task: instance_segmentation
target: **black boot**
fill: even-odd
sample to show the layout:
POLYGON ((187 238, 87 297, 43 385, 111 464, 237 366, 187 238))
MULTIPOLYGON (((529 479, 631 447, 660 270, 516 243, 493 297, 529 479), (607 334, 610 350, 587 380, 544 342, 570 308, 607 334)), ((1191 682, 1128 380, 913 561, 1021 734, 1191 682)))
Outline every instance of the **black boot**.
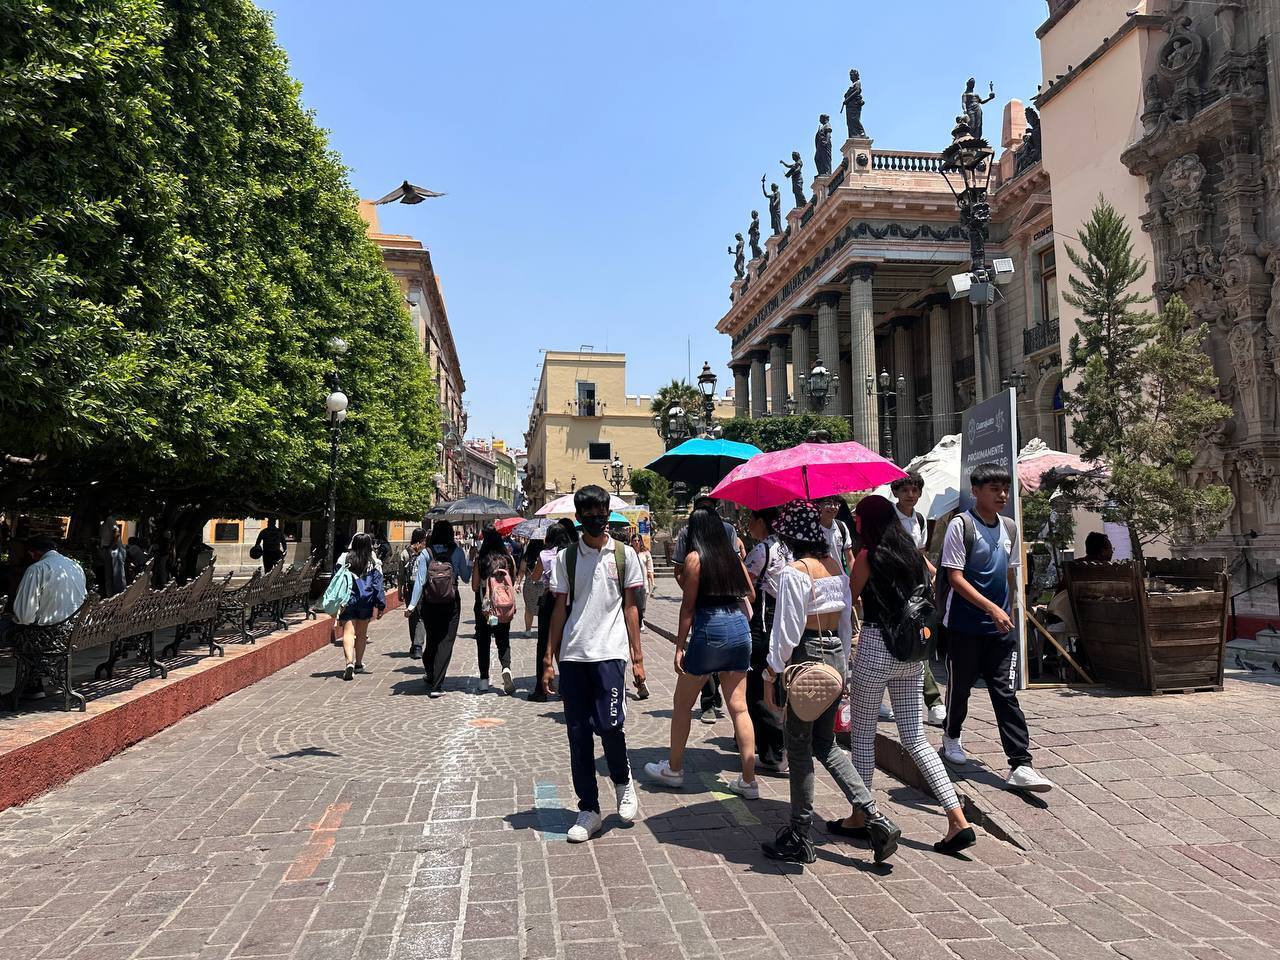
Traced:
POLYGON ((816 860, 816 853, 812 843, 806 835, 800 833, 790 826, 786 826, 779 831, 774 841, 762 843, 762 851, 767 857, 777 860, 805 864, 813 864, 816 860))
POLYGON ((870 818, 867 823, 874 860, 877 864, 882 863, 892 856, 896 851, 901 835, 901 830, 893 821, 883 814, 877 814, 874 818, 870 818))

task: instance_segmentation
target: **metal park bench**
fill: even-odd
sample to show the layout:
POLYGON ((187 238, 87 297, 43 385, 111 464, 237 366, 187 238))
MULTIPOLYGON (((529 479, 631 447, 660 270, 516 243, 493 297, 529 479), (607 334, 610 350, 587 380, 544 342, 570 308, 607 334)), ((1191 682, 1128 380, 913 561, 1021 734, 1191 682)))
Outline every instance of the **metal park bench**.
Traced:
POLYGON ((219 603, 232 575, 230 571, 220 582, 213 579, 213 568, 210 564, 190 585, 191 590, 175 629, 173 640, 161 650, 161 657, 165 659, 177 656, 181 644, 194 635, 199 636, 200 642, 209 645, 209 655, 224 655, 224 649, 215 639, 219 603))

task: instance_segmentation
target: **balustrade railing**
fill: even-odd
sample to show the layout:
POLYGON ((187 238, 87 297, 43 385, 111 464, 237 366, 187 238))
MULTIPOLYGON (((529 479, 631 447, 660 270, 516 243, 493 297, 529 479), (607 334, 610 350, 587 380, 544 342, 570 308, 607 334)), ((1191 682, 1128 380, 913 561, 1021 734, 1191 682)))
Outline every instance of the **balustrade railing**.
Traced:
POLYGON ((940 153, 913 151, 878 151, 872 153, 872 170, 928 173, 941 173, 943 161, 940 153))
POLYGON ((1050 348, 1057 349, 1060 345, 1060 324, 1056 318, 1024 330, 1024 355, 1031 355, 1050 348))

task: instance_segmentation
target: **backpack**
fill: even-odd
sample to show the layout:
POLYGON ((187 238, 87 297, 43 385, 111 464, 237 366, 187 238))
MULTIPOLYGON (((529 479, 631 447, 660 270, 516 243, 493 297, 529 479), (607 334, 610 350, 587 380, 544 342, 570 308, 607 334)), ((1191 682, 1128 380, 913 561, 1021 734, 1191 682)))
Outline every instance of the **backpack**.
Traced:
POLYGON ((499 623, 510 623, 514 618, 516 610, 515 591, 508 563, 504 558, 501 564, 494 568, 485 582, 485 593, 484 612, 489 616, 496 617, 499 623))
POLYGON ((901 605, 898 619, 894 622, 884 622, 880 624, 881 638, 887 650, 896 660, 906 663, 926 661, 932 658, 937 644, 938 611, 934 601, 934 590, 926 579, 917 585, 901 605))
MULTIPOLYGON (((578 551, 578 543, 573 543, 565 550, 568 581, 568 594, 566 606, 566 617, 572 609, 574 593, 576 582, 576 563, 578 551)), ((615 564, 618 580, 619 591, 625 607, 625 549, 623 544, 615 541, 614 550, 615 564)))
POLYGON ((352 601, 355 590, 355 578, 345 565, 339 565, 334 571, 329 583, 322 597, 320 607, 323 612, 330 615, 336 615, 352 601))
MULTIPOLYGON (((939 630, 943 629, 941 621, 947 609, 947 604, 952 590, 948 573, 949 568, 943 567, 940 561, 937 567, 934 588, 934 593, 939 630)), ((977 530, 970 512, 967 510, 959 514, 962 524, 964 550, 966 561, 977 537, 977 530)), ((1011 553, 1015 556, 1019 546, 1018 533, 1014 519, 1000 514, 1000 520, 1011 542, 1011 553)))
POLYGON ((426 570, 425 580, 422 585, 421 604, 434 606, 451 604, 457 599, 456 573, 450 560, 440 558, 433 548, 428 548, 431 550, 426 570))
POLYGON ((851 572, 846 563, 846 552, 852 548, 852 538, 845 524, 839 518, 833 520, 837 534, 835 538, 837 546, 838 558, 843 571, 847 576, 851 572))
POLYGON ((353 578, 349 604, 367 601, 375 605, 383 588, 382 572, 375 564, 371 564, 362 576, 353 578))

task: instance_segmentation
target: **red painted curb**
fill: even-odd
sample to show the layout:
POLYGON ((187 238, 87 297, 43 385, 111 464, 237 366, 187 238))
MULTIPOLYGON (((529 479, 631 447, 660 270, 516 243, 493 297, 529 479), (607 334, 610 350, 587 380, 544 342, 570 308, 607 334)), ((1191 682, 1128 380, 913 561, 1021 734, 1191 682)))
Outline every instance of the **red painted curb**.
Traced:
MULTIPOLYGON (((0 755, 0 810, 23 804, 211 704, 254 683, 328 645, 331 636, 332 618, 324 615, 266 643, 260 643, 233 659, 217 660, 209 667, 186 676, 177 676, 161 686, 32 743, 0 755)), ((387 610, 399 607, 398 596, 389 591, 387 610)))

